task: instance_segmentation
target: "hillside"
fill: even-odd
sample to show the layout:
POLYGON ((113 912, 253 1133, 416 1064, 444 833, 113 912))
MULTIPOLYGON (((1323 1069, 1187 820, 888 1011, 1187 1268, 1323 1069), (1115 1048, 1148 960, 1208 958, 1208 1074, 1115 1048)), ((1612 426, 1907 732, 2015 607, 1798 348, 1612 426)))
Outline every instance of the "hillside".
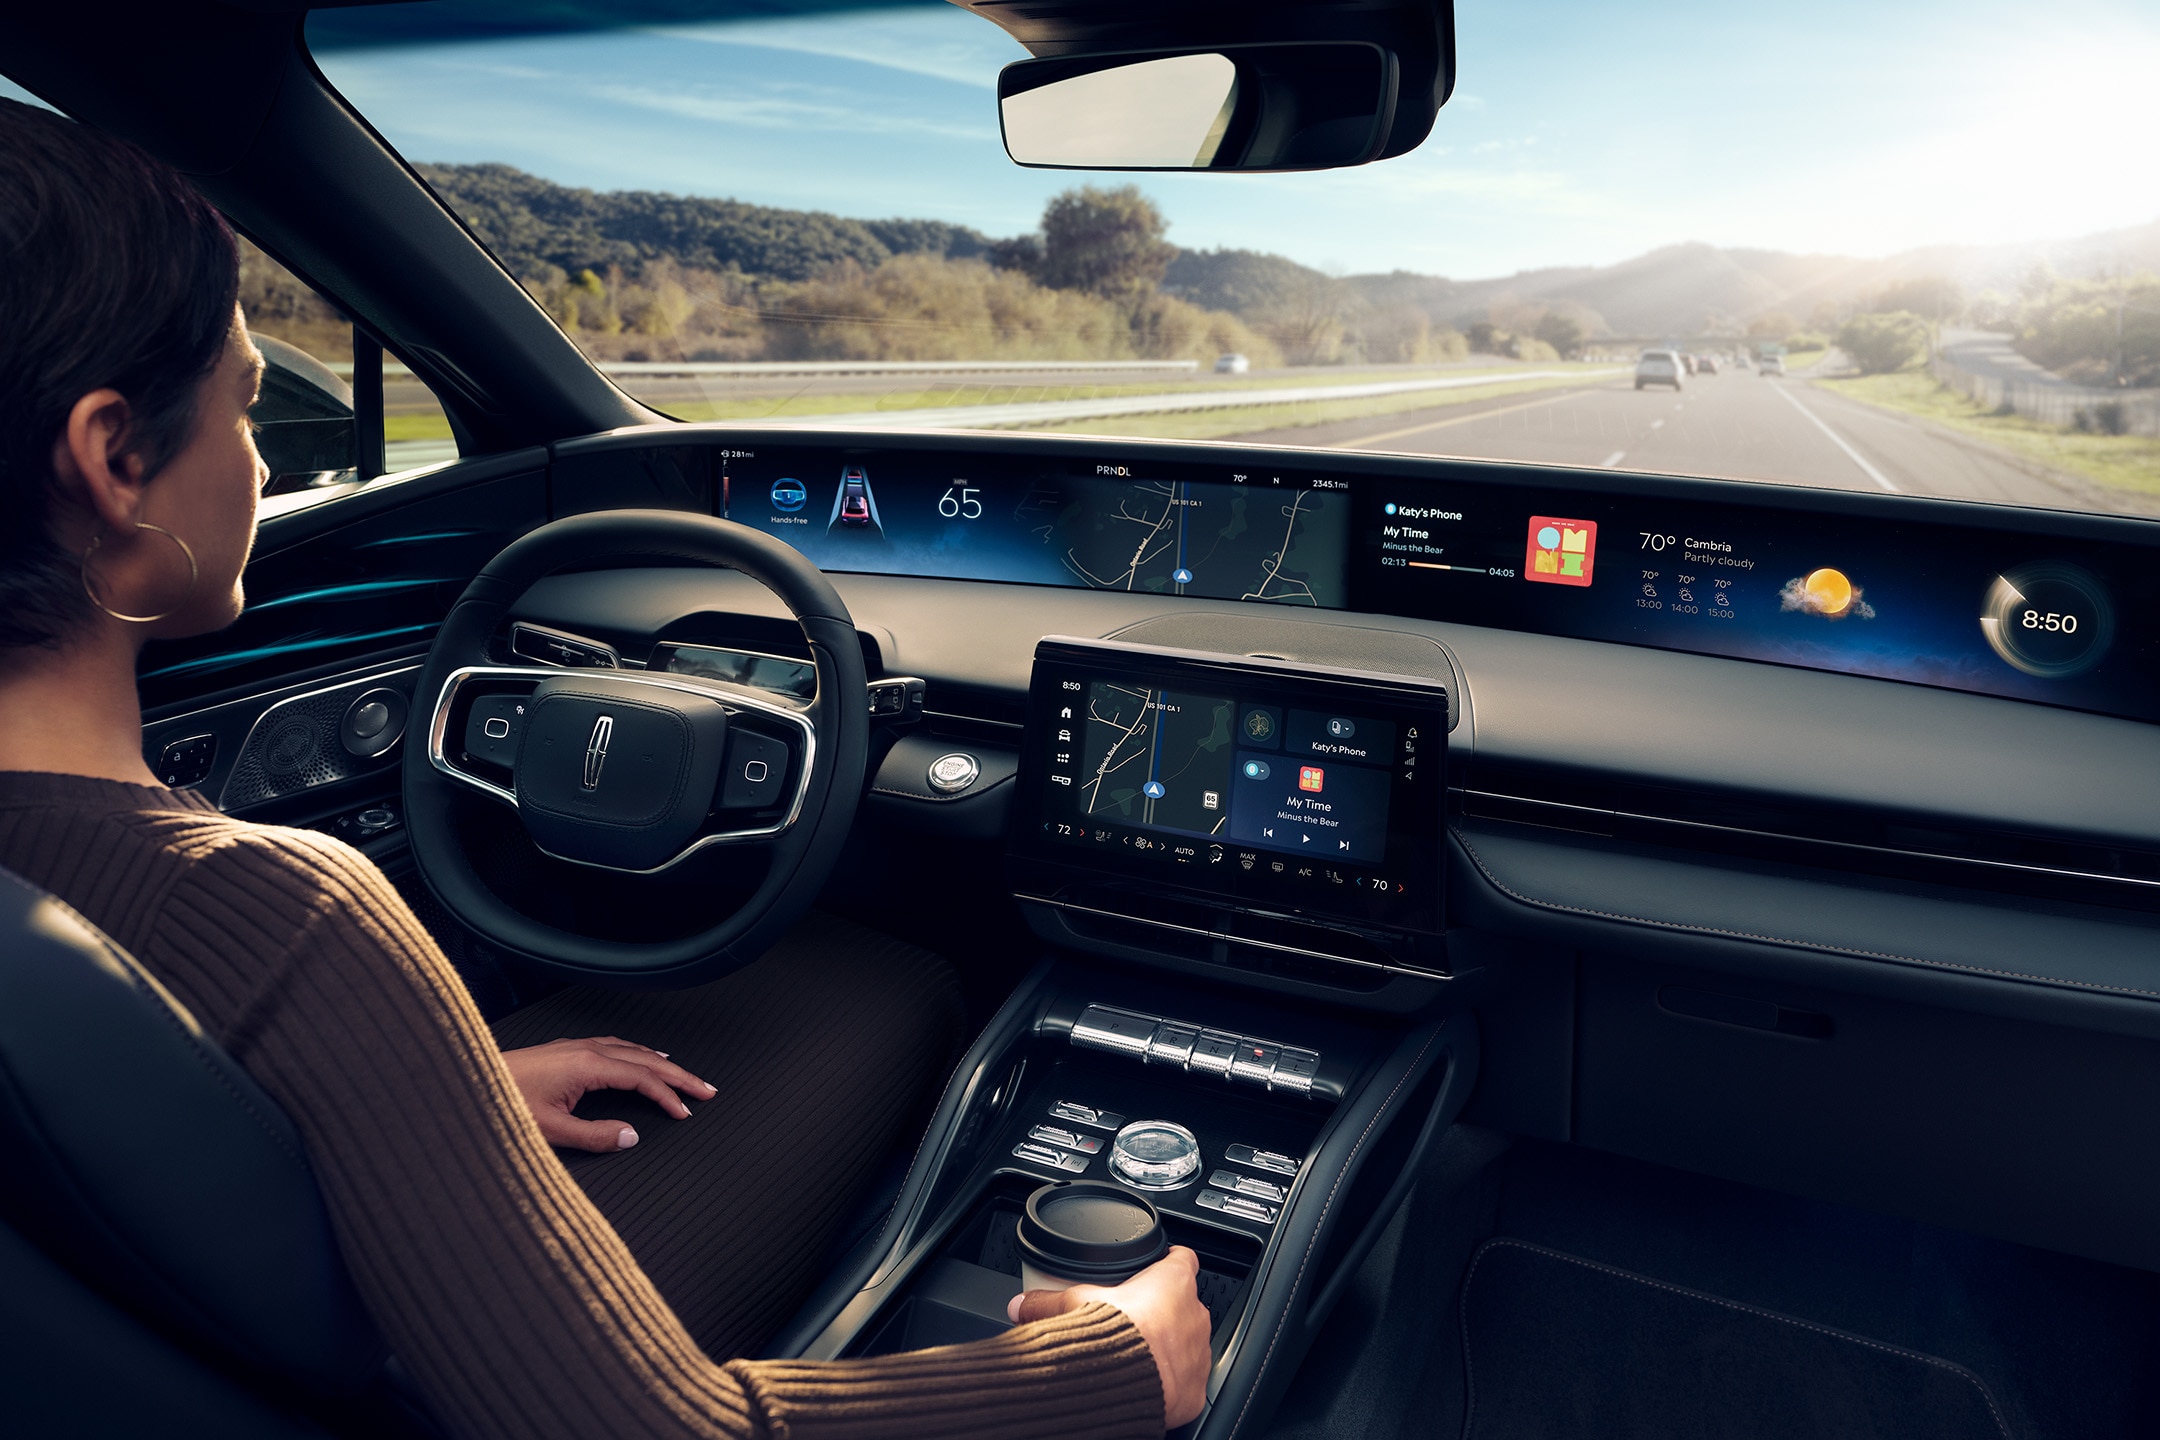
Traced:
MULTIPOLYGON (((1567 315, 1589 336, 1667 337, 1738 332, 1760 317, 1779 313, 1818 326, 1902 281, 1944 276, 1971 297, 1991 290, 2013 296, 2038 268, 2075 281, 2119 268, 2160 270, 2160 221, 2112 232, 2032 245, 1928 247, 1874 260, 1682 242, 1608 266, 1547 268, 1498 277, 1462 279, 1406 272, 1332 277, 1282 256, 1240 248, 1182 252, 1170 263, 1161 290, 1185 304, 1234 316, 1274 339, 1296 360, 1439 358, 1430 338, 1485 322, 1527 331, 1545 310, 1567 315)), ((733 275, 755 288, 816 282, 850 266, 867 274, 899 256, 988 261, 993 267, 1025 269, 1040 249, 1037 237, 994 238, 967 227, 926 219, 866 220, 717 199, 638 191, 600 192, 561 186, 505 165, 419 165, 419 171, 518 275, 545 285, 588 272, 638 275, 654 263, 717 277, 733 275)), ((747 294, 731 294, 730 305, 753 305, 747 294)))
POLYGON ((757 206, 730 200, 639 191, 603 192, 560 186, 504 164, 420 165, 415 168, 517 275, 535 275, 550 265, 569 274, 667 259, 694 270, 738 271, 751 276, 790 281, 808 280, 836 263, 852 261, 868 270, 899 254, 932 254, 958 259, 986 256, 991 242, 973 229, 932 220, 862 221, 824 213, 757 206))

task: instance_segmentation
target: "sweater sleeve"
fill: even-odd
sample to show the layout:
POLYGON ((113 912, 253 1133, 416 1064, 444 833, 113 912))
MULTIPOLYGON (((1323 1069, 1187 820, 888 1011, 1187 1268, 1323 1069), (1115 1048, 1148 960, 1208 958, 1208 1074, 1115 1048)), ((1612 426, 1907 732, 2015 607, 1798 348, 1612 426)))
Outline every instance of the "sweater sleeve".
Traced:
POLYGON ((1120 1311, 1097 1304, 978 1343, 853 1362, 714 1361, 702 1354, 611 1227, 586 1198, 539 1133, 472 1002, 441 952, 377 868, 340 842, 311 833, 238 826, 200 853, 168 897, 156 944, 228 1022, 220 1038, 300 1128, 353 1278, 388 1339, 458 1435, 484 1440, 787 1436, 797 1440, 868 1440, 877 1436, 1012 1437, 1112 1440, 1163 1433, 1162 1389, 1144 1340, 1120 1311))

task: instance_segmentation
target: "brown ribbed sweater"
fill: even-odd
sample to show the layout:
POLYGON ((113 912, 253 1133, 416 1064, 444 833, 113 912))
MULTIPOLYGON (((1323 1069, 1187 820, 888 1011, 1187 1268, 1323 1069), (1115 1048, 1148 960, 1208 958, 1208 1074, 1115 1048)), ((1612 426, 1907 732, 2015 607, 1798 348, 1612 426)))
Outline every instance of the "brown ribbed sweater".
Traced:
POLYGON ((794 1437, 1058 1437, 1062 1440, 1109 1440, 1162 1434, 1162 1388, 1146 1344, 1121 1312, 1097 1304, 975 1344, 849 1362, 715 1361, 702 1354, 619 1238, 564 1169, 527 1112, 482 1019, 437 946, 374 864, 332 837, 229 819, 200 795, 73 776, 0 771, 0 863, 65 900, 134 954, 287 1111, 303 1136, 352 1275, 388 1340, 459 1435, 477 1437, 794 1437))

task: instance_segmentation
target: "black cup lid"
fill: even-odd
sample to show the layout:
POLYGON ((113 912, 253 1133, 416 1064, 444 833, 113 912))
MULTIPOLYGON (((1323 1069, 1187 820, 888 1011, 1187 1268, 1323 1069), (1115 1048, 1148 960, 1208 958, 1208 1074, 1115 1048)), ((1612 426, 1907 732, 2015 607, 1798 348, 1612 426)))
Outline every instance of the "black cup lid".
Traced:
POLYGON ((1148 1200, 1116 1185, 1095 1181, 1076 1181, 1047 1185, 1031 1194, 1017 1228, 1023 1254, 1041 1269, 1072 1279, 1123 1279, 1159 1259, 1169 1247, 1156 1209, 1148 1200))

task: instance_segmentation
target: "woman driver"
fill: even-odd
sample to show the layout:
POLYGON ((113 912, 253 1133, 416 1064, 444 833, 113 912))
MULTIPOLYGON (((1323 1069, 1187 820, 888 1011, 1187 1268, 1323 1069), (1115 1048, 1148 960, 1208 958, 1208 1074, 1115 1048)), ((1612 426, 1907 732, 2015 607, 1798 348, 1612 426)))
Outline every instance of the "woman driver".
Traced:
POLYGON ((0 863, 63 898, 132 952, 288 1111, 304 1139, 352 1275, 385 1335, 455 1434, 478 1437, 1152 1436, 1198 1415, 1208 1363, 1208 1319, 1195 1294, 1196 1258, 1184 1248, 1125 1285, 1021 1296, 1015 1329, 985 1342, 868 1360, 818 1363, 730 1359, 791 1310, 860 1175, 944 1056, 951 979, 933 958, 830 922, 806 927, 766 961, 704 990, 659 997, 554 995, 505 1027, 529 1041, 593 1020, 656 1040, 728 1083, 717 1088, 656 1051, 608 1036, 502 1051, 436 945, 375 866, 334 839, 228 819, 200 795, 161 788, 143 762, 134 665, 147 639, 206 634, 236 618, 263 477, 247 418, 262 366, 237 312, 237 248, 221 217, 175 174, 130 146, 35 108, 0 100, 0 863), (644 1137, 619 1122, 579 1121, 569 1110, 591 1089, 639 1090, 679 1121, 644 1137), (609 1156, 578 1159, 580 1186, 550 1144, 609 1156), (733 1171, 723 1153, 757 1157, 733 1171))

